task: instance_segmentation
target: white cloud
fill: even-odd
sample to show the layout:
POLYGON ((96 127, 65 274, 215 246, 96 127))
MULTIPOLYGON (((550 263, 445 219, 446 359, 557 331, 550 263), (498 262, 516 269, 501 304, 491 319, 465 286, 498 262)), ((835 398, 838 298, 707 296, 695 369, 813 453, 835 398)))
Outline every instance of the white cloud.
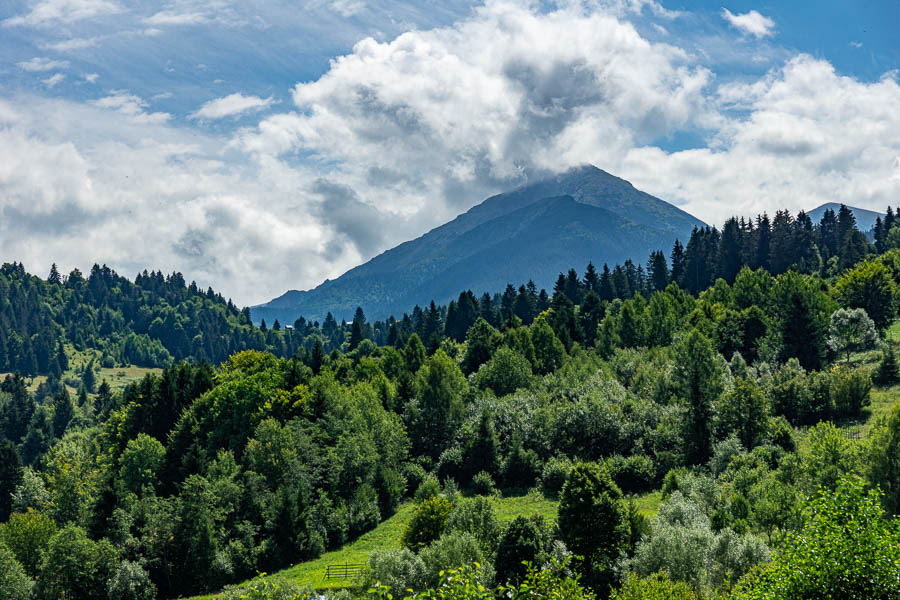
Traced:
POLYGON ((745 117, 725 120, 708 148, 668 154, 652 147, 633 148, 622 163, 622 175, 649 192, 679 203, 686 209, 712 223, 720 223, 733 214, 749 215, 784 208, 797 211, 833 201, 883 211, 888 204, 896 205, 900 192, 900 116, 892 107, 900 104, 900 86, 890 76, 870 84, 837 74, 830 63, 801 54, 755 83, 724 86, 721 96, 729 107, 738 96, 744 100, 737 106, 748 113, 745 117))
POLYGON ((113 110, 132 119, 137 122, 148 123, 164 123, 171 118, 170 114, 162 112, 157 112, 147 113, 144 109, 148 106, 146 102, 139 97, 122 90, 116 90, 109 95, 93 102, 95 105, 102 108, 113 110))
POLYGON ((57 73, 41 81, 49 88, 55 87, 58 84, 65 79, 65 75, 61 73, 57 73))
POLYGON ((344 17, 351 17, 361 12, 366 6, 365 2, 361 0, 332 0, 330 6, 344 17))
POLYGON ((47 71, 51 70, 68 68, 70 63, 65 60, 55 60, 44 57, 36 57, 29 60, 16 63, 19 68, 26 71, 33 72, 47 71))
POLYGON ((99 77, 99 74, 95 73, 90 73, 88 74, 84 74, 83 77, 84 80, 89 83, 96 83, 99 77))
POLYGON ((218 119, 229 116, 233 116, 245 113, 249 111, 258 111, 266 108, 270 106, 275 102, 272 97, 266 98, 262 98, 255 96, 245 96, 240 93, 234 93, 227 96, 209 101, 204 104, 196 111, 192 113, 191 118, 196 119, 218 119))
MULTIPOLYGON (((333 59, 327 74, 293 88, 294 109, 269 115, 225 140, 191 124, 184 126, 131 92, 117 90, 90 104, 23 97, 0 101, 0 155, 12 158, 0 163, 0 252, 41 273, 54 261, 83 269, 102 261, 130 276, 143 268, 176 269, 246 304, 267 300, 289 288, 308 288, 337 275, 374 254, 440 224, 489 195, 543 175, 588 162, 631 180, 635 185, 718 225, 732 213, 748 215, 784 207, 796 210, 835 200, 878 210, 900 198, 900 100, 896 73, 870 83, 839 75, 827 61, 798 56, 758 79, 721 85, 690 51, 642 38, 618 7, 596 11, 575 3, 544 13, 521 2, 492 0, 453 27, 408 32, 384 43, 365 38, 348 55, 333 59), (683 131, 707 138, 706 148, 666 153, 655 144, 683 131)), ((221 118, 275 104, 272 99, 233 94, 199 107, 196 118, 221 118)))
POLYGON ((142 20, 145 24, 153 26, 180 25, 193 25, 202 24, 207 22, 207 18, 205 14, 200 12, 192 12, 182 13, 168 10, 164 10, 142 20))
POLYGON ((632 26, 608 14, 573 6, 541 15, 516 2, 490 2, 453 28, 409 32, 382 44, 370 38, 357 43, 352 54, 335 59, 329 72, 316 81, 296 85, 293 95, 299 112, 268 117, 254 130, 242 132, 236 144, 253 154, 274 156, 295 151, 310 152, 322 160, 339 165, 341 181, 350 182, 370 204, 405 214, 417 214, 435 225, 496 189, 521 183, 525 177, 583 162, 585 147, 604 147, 606 164, 636 143, 644 143, 709 118, 702 91, 712 78, 707 70, 689 65, 689 55, 672 45, 648 43, 632 26))
POLYGON ((850 44, 853 47, 858 49, 859 48, 863 47, 863 43, 859 41, 851 41, 850 44))
POLYGON ((741 14, 734 14, 726 8, 722 8, 722 16, 729 24, 737 29, 758 39, 764 37, 773 35, 774 31, 775 23, 772 19, 763 15, 755 10, 750 10, 749 12, 741 14))
POLYGON ((4 26, 52 27, 60 23, 69 23, 99 16, 114 14, 121 11, 119 5, 108 0, 40 0, 31 5, 31 9, 28 13, 8 18, 1 22, 4 26))

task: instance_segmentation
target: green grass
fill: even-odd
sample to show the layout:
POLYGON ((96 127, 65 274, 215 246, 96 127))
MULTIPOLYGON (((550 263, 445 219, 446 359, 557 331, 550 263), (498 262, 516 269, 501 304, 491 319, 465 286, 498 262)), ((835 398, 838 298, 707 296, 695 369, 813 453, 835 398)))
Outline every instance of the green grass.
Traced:
MULTIPOLYGON (((306 586, 319 590, 351 587, 353 582, 348 580, 326 582, 324 578, 327 566, 331 564, 356 564, 365 563, 372 552, 399 549, 402 532, 413 515, 415 507, 412 503, 406 503, 391 517, 366 534, 336 550, 324 554, 316 559, 300 563, 270 575, 301 586, 306 586)), ((529 494, 524 496, 492 497, 491 502, 501 523, 508 523, 518 516, 542 515, 547 521, 555 521, 558 513, 558 502, 536 494, 529 494)), ((655 514, 662 499, 659 490, 635 498, 639 511, 650 519, 655 514)), ((196 596, 190 600, 211 600, 218 595, 196 596)))

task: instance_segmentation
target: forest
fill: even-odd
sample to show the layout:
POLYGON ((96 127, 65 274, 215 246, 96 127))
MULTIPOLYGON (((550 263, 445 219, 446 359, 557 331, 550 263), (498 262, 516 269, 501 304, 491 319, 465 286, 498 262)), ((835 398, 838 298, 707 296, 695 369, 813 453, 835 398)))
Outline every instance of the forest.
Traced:
POLYGON ((635 599, 900 598, 900 374, 896 354, 900 300, 900 224, 891 208, 869 235, 858 230, 851 210, 841 207, 814 224, 805 214, 730 220, 721 228, 696 228, 686 244, 653 253, 645 262, 562 272, 551 294, 527 283, 494 294, 463 291, 456 300, 369 324, 361 307, 351 322, 252 323, 249 312, 175 274, 141 273, 133 284, 104 267, 41 279, 14 262, 0 268, 0 372, 8 372, 0 387, 0 599, 152 600, 214 593, 224 598, 508 598, 635 599), (265 575, 340 548, 408 508, 411 514, 394 546, 369 553, 362 573, 338 591, 315 591, 282 577, 265 575), (556 506, 556 518, 522 513, 502 523, 492 500, 524 496, 545 499, 556 506), (102 364, 156 367, 118 390, 96 375, 102 364), (76 368, 72 356, 93 358, 76 368))

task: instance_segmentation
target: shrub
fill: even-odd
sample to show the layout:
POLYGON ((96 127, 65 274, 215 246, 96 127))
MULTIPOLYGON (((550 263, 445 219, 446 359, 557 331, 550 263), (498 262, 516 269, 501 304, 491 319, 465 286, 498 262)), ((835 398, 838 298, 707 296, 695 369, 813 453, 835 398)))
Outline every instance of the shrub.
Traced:
POLYGON ((435 475, 429 473, 424 476, 415 493, 414 500, 417 504, 421 504, 424 500, 435 497, 440 495, 440 483, 435 475))
POLYGON ((499 397, 514 393, 517 389, 528 387, 532 377, 531 365, 525 357, 508 347, 504 346, 499 348, 491 359, 480 367, 474 377, 474 384, 481 389, 490 389, 499 397))
POLYGON ((451 532, 443 535, 421 551, 420 556, 424 564, 428 584, 433 586, 438 584, 440 580, 440 573, 468 565, 477 564, 480 571, 480 580, 487 585, 493 580, 493 568, 486 561, 479 542, 472 534, 464 532, 451 532))
POLYGON ((484 471, 481 471, 472 478, 472 491, 476 494, 484 496, 491 496, 497 494, 497 489, 494 481, 490 474, 484 471))
POLYGON ((734 594, 735 600, 759 600, 773 598, 797 599, 806 598, 863 598, 881 600, 900 597, 900 531, 895 520, 886 520, 877 490, 866 492, 861 483, 842 479, 834 491, 820 490, 816 496, 805 503, 803 527, 790 533, 770 564, 742 580, 734 594))
POLYGON ((446 499, 438 496, 425 499, 420 503, 402 535, 402 541, 405 547, 414 550, 418 550, 440 537, 444 530, 448 518, 453 509, 452 504, 446 499))
POLYGON ((447 532, 459 532, 471 534, 477 539, 485 555, 491 555, 497 544, 500 532, 500 526, 491 502, 483 496, 465 499, 455 506, 447 521, 446 528, 447 532))
POLYGON ((607 466, 616 484, 624 491, 628 493, 639 493, 655 487, 656 481, 656 469, 652 459, 642 455, 634 455, 626 457, 615 455, 606 460, 607 466))
POLYGON ((520 440, 517 436, 513 441, 512 448, 503 465, 503 483, 506 488, 517 488, 526 489, 532 487, 541 473, 542 467, 539 457, 533 450, 527 450, 523 448, 520 440))
POLYGON ((573 464, 568 458, 552 457, 545 464, 542 472, 541 481, 543 492, 547 497, 553 498, 557 498, 561 491, 567 477, 572 468, 573 464))
POLYGON ((149 575, 138 563, 126 560, 121 562, 110 579, 107 586, 109 600, 156 600, 156 587, 151 581, 149 575))
POLYGON ((369 557, 367 564, 367 571, 363 578, 363 584, 366 589, 372 587, 377 583, 389 587, 399 593, 408 589, 419 590, 427 587, 427 573, 425 564, 420 556, 406 548, 399 550, 375 551, 369 557))
POLYGON ((861 412, 863 407, 868 406, 870 402, 869 396, 873 382, 867 370, 861 369, 850 370, 845 368, 836 367, 832 372, 830 391, 835 414, 838 418, 857 417, 861 412))
POLYGON ((613 590, 609 600, 702 600, 691 585, 683 581, 671 581, 665 573, 657 573, 645 578, 641 578, 631 573, 620 588, 613 590))
POLYGON ((504 530, 500 538, 495 561, 498 579, 502 581, 510 581, 516 583, 527 575, 528 567, 522 563, 527 562, 537 567, 541 567, 548 557, 545 551, 549 541, 549 537, 542 519, 538 517, 529 518, 519 515, 504 530))

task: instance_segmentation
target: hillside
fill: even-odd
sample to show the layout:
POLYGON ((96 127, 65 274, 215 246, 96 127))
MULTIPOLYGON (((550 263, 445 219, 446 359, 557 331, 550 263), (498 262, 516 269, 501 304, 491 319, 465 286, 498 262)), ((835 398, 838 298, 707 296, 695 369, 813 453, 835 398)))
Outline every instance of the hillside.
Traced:
POLYGON ((252 308, 253 320, 292 322, 299 316, 322 320, 329 310, 338 319, 351 319, 356 306, 362 306, 370 318, 383 318, 433 300, 443 304, 467 287, 478 293, 499 291, 508 283, 533 279, 539 287, 551 287, 559 272, 576 265, 624 262, 627 258, 643 262, 652 250, 671 248, 676 237, 686 241, 694 227, 704 224, 682 210, 634 188, 630 183, 590 165, 489 198, 448 223, 384 253, 336 278, 307 291, 292 290, 269 302, 252 308))
MULTIPOLYGON (((877 218, 886 216, 882 213, 856 207, 847 206, 853 213, 856 219, 858 229, 863 232, 871 231, 874 227, 877 218)), ((807 213, 816 224, 821 220, 826 210, 833 210, 836 215, 842 205, 838 203, 831 202, 823 204, 807 213)))

